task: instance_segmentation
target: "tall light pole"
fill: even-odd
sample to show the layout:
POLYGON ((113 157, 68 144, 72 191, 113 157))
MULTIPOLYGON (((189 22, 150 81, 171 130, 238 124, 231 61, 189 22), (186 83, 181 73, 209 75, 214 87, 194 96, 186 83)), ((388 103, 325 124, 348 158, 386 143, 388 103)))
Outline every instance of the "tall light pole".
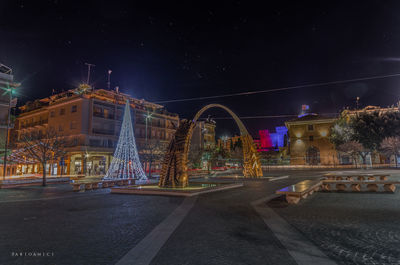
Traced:
POLYGON ((147 136, 148 132, 147 134, 148 128, 148 120, 151 120, 152 116, 152 113, 151 115, 148 111, 147 114, 145 116, 145 124, 146 128, 145 131, 145 135, 146 145, 147 143, 147 138, 148 138, 147 136))
POLYGON ((13 88, 19 86, 19 84, 12 84, 11 86, 7 86, 9 87, 5 90, 9 93, 9 102, 7 119, 6 132, 5 143, 5 147, 3 163, 3 180, 5 180, 7 163, 8 142, 9 134, 9 130, 11 118, 11 112, 12 94, 13 88))
POLYGON ((111 82, 110 84, 110 78, 112 71, 113 70, 108 70, 108 79, 107 86, 110 91, 110 86, 111 82))
POLYGON ((356 99, 356 109, 357 111, 359 107, 359 103, 360 97, 357 96, 356 99))
MULTIPOLYGON (((148 120, 151 120, 152 116, 152 114, 150 114, 147 110, 147 114, 145 114, 145 142, 146 150, 148 147, 148 135, 147 137, 148 133, 148 120)), ((146 170, 148 162, 147 160, 146 162, 146 166, 145 170, 146 170)), ((147 153, 147 149, 146 151, 147 153)), ((150 172, 149 173, 150 175, 150 172)))

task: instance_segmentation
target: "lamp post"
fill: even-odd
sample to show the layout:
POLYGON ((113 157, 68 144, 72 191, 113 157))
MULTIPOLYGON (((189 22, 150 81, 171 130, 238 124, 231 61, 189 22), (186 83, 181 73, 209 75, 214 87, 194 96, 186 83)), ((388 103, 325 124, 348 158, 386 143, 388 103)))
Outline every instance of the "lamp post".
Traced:
POLYGON ((11 118, 11 111, 12 95, 13 89, 18 86, 20 85, 18 84, 12 84, 11 87, 9 85, 8 87, 5 91, 9 93, 9 102, 7 118, 6 132, 5 139, 5 147, 3 163, 3 180, 5 180, 7 163, 8 142, 9 134, 9 130, 11 118))
MULTIPOLYGON (((145 140, 146 150, 148 147, 148 142, 147 138, 148 140, 147 134, 148 136, 148 120, 151 120, 152 116, 153 115, 149 113, 148 111, 146 115, 145 113, 145 140)), ((148 165, 148 163, 147 158, 146 160, 146 169, 148 165)), ((147 153, 147 150, 146 151, 147 153)), ((149 173, 150 175, 150 172, 149 173)))
POLYGON ((85 175, 86 175, 90 176, 91 172, 90 173, 91 169, 90 167, 88 170, 89 157, 90 157, 89 153, 85 152, 87 153, 84 155, 85 171, 85 175))
POLYGON ((148 129, 148 120, 151 120, 152 116, 152 113, 151 115, 148 111, 146 115, 145 113, 145 127, 146 125, 145 134, 145 139, 147 144, 147 139, 148 137, 147 138, 148 131, 147 133, 148 129))

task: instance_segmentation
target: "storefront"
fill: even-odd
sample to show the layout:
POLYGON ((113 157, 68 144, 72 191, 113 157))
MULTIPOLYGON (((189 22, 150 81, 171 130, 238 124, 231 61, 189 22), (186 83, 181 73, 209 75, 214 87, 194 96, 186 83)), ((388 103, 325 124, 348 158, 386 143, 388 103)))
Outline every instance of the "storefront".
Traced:
POLYGON ((105 175, 109 165, 111 155, 102 153, 98 153, 92 152, 94 153, 75 154, 71 155, 70 164, 70 175, 77 175, 81 174, 88 175, 105 175))

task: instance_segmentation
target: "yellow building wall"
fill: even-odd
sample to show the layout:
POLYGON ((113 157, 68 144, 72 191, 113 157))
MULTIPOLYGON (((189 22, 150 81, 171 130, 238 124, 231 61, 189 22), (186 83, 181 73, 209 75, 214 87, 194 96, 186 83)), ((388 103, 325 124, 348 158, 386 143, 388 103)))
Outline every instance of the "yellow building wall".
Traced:
POLYGON ((291 125, 289 126, 290 148, 291 165, 306 165, 307 161, 306 157, 308 148, 315 147, 319 149, 320 165, 334 165, 338 163, 337 153, 333 145, 329 140, 330 129, 333 123, 321 123, 316 124, 311 122, 307 124, 291 125), (313 130, 309 130, 308 125, 313 124, 313 130), (310 136, 312 136, 312 140, 311 141, 310 136))

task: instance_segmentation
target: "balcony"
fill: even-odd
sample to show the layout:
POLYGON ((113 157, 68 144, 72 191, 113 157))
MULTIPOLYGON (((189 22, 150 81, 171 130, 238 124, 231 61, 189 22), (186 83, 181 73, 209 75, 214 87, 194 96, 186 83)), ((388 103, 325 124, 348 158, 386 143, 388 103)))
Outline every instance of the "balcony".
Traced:
POLYGON ((100 129, 93 128, 92 131, 94 134, 109 135, 114 135, 114 130, 100 129))
POLYGON ((21 129, 28 128, 36 126, 39 126, 44 125, 48 123, 48 122, 47 118, 46 120, 37 121, 29 123, 23 124, 20 125, 21 129))
POLYGON ((107 115, 101 112, 93 112, 93 116, 96 117, 102 118, 105 119, 114 119, 114 114, 107 114, 107 115))

